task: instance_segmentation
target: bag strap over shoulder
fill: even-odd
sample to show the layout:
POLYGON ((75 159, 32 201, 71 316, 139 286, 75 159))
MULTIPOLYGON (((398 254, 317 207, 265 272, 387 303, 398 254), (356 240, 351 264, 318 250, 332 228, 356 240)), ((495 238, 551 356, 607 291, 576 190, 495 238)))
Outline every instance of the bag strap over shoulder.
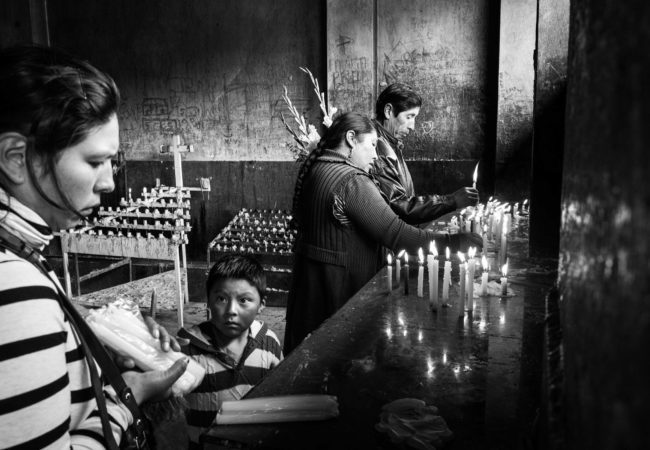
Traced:
MULTIPOLYGON (((79 338, 84 355, 88 363, 93 390, 99 409, 104 437, 110 449, 115 450, 119 449, 112 432, 103 389, 103 385, 96 368, 94 360, 100 366, 103 375, 114 389, 119 399, 129 410, 133 417, 134 444, 139 450, 148 448, 145 422, 131 390, 124 381, 119 370, 106 350, 89 326, 57 283, 53 283, 58 291, 59 303, 66 317, 79 338)), ((47 262, 41 259, 39 252, 0 228, 0 247, 7 249, 29 262, 37 268, 49 279, 51 270, 47 262)))

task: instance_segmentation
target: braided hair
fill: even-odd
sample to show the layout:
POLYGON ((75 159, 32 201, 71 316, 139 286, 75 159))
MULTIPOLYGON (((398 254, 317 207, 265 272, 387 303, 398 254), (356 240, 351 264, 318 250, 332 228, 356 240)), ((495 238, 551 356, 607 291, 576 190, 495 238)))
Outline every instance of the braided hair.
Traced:
POLYGON ((300 215, 299 206, 301 194, 304 182, 311 170, 314 163, 323 153, 327 149, 335 149, 340 145, 345 136, 348 131, 353 131, 357 134, 366 134, 374 131, 374 127, 372 121, 368 118, 358 113, 350 112, 345 112, 336 117, 330 127, 326 129, 324 134, 317 146, 308 156, 301 166, 296 181, 293 200, 293 209, 292 214, 293 218, 291 223, 294 228, 298 227, 300 223, 300 215))

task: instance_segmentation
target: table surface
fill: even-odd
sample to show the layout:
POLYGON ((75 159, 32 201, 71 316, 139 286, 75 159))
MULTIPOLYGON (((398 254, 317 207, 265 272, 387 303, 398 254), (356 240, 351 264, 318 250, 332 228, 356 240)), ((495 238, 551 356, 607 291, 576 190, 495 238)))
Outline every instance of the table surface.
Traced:
POLYGON ((282 448, 338 449, 395 448, 386 436, 374 429, 383 405, 399 398, 417 398, 437 407, 455 435, 447 449, 524 448, 523 443, 530 435, 539 401, 545 295, 555 279, 556 261, 541 263, 525 257, 528 246, 523 239, 510 241, 510 266, 514 275, 508 278, 515 296, 476 298, 474 312, 459 318, 457 281, 450 291, 450 307, 433 312, 429 308, 426 281, 424 298, 416 297, 417 267, 411 267, 410 296, 404 296, 401 287, 388 294, 385 268, 381 271, 337 312, 297 348, 257 386, 248 394, 246 398, 293 394, 330 394, 338 397, 340 416, 326 421, 254 425, 214 426, 202 437, 207 448, 228 448, 241 444, 248 448, 282 448))
MULTIPOLYGON (((73 302, 86 307, 100 307, 113 301, 118 298, 123 298, 135 301, 143 309, 149 310, 151 303, 151 295, 154 289, 156 290, 157 308, 160 310, 177 310, 178 295, 175 270, 171 270, 147 277, 86 294, 79 296, 73 298, 73 302)), ((186 276, 186 271, 181 268, 181 284, 186 276)))

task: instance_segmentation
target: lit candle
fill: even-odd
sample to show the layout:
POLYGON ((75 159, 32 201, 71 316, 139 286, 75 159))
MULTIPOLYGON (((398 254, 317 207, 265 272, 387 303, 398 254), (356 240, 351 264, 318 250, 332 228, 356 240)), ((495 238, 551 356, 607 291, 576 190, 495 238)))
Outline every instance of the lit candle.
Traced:
POLYGON ((446 260, 444 266, 443 280, 442 299, 444 303, 447 303, 449 299, 449 286, 451 282, 451 270, 450 251, 449 247, 446 247, 446 260))
POLYGON ((477 180, 478 170, 479 163, 478 161, 474 171, 473 176, 473 188, 476 189, 477 180))
POLYGON ((501 236, 500 245, 499 260, 501 264, 505 263, 507 259, 507 236, 509 229, 509 225, 510 215, 506 213, 503 215, 502 219, 501 236))
POLYGON ((489 269, 487 258, 484 254, 482 257, 482 266, 483 270, 481 280, 481 296, 487 296, 488 279, 489 269))
POLYGON ((405 251, 404 254, 404 269, 405 273, 404 280, 404 295, 409 295, 409 270, 408 259, 408 255, 405 251))
POLYGON ((387 257, 387 283, 389 295, 392 291, 392 258, 390 254, 388 254, 387 257))
POLYGON ((507 296, 507 278, 508 262, 506 262, 503 266, 501 270, 503 276, 501 278, 501 295, 503 296, 507 296))
POLYGON ((458 309, 460 318, 464 315, 465 305, 465 296, 466 274, 466 268, 465 257, 463 253, 459 251, 458 256, 460 261, 459 268, 460 275, 459 276, 459 305, 458 309))
POLYGON ((474 214, 470 215, 465 222, 465 228, 464 226, 465 232, 469 232, 468 233, 472 231, 471 228, 474 216, 474 214))
POLYGON ((423 298, 423 287, 424 267, 423 268, 424 261, 424 257, 422 248, 419 248, 418 253, 418 269, 417 292, 417 297, 423 298))
POLYGON ((467 296, 468 298, 467 309, 469 312, 473 312, 474 297, 473 299, 474 287, 475 261, 476 247, 470 247, 468 251, 468 256, 469 258, 468 262, 467 275, 468 278, 467 283, 467 296))
POLYGON ((396 277, 396 281, 399 288, 399 286, 401 279, 401 257, 405 254, 405 250, 402 250, 397 254, 396 259, 396 269, 395 273, 396 277))
POLYGON ((437 254, 437 249, 434 240, 430 244, 430 251, 427 262, 428 267, 429 279, 429 294, 430 308, 435 311, 437 311, 438 305, 438 280, 439 264, 436 258, 437 254))

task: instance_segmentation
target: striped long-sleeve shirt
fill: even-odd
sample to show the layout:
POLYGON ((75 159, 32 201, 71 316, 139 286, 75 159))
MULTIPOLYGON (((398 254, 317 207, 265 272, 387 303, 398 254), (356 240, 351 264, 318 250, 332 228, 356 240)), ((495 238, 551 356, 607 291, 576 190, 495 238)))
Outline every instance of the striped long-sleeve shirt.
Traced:
MULTIPOLYGON (((88 365, 83 356, 78 339, 64 315, 57 298, 56 281, 42 273, 29 262, 8 251, 0 250, 0 448, 79 449, 100 449, 105 447, 101 423, 91 384, 88 365)), ((122 431, 133 421, 129 410, 116 399, 114 391, 106 386, 107 405, 116 442, 121 441, 122 431)), ((12 218, 15 224, 21 221, 19 229, 34 226, 44 231, 45 227, 40 218, 30 211, 21 211, 21 215, 12 218), (31 213, 30 217, 36 224, 24 218, 31 213)))
POLYGON ((239 400, 255 385, 261 381, 271 369, 277 366, 282 359, 281 345, 276 335, 262 322, 255 320, 249 329, 249 340, 238 363, 224 353, 220 351, 212 344, 213 326, 210 322, 205 322, 189 329, 181 329, 178 336, 191 339, 187 353, 206 369, 206 374, 200 385, 191 393, 186 396, 189 406, 186 417, 191 448, 199 448, 199 436, 213 423, 222 402, 226 400, 239 400))

